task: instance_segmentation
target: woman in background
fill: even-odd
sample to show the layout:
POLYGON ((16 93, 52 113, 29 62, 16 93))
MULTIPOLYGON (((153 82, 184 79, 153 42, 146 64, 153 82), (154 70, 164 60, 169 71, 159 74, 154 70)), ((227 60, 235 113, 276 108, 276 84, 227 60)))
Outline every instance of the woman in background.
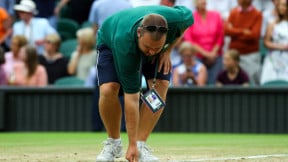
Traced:
POLYGON ((42 87, 47 85, 47 75, 46 71, 44 67, 38 63, 38 56, 36 48, 31 46, 25 46, 21 48, 20 53, 21 58, 23 62, 15 64, 14 66, 12 75, 10 76, 9 81, 10 85, 21 86, 29 86, 42 87))
POLYGON ((220 14, 216 11, 207 10, 206 5, 207 5, 206 0, 195 0, 196 4, 196 9, 193 13, 193 16, 196 23, 192 25, 185 31, 184 36, 184 40, 191 42, 195 49, 197 58, 205 65, 208 71, 208 84, 215 84, 217 75, 222 69, 222 51, 224 39, 224 32, 223 21, 220 14))
POLYGON ((249 79, 247 73, 242 69, 241 68, 239 64, 240 58, 239 53, 237 50, 231 49, 232 50, 228 50, 224 55, 223 59, 223 63, 225 70, 221 71, 218 75, 216 84, 217 86, 228 85, 239 85, 248 86, 249 84, 249 79))
POLYGON ((6 74, 6 75, 8 78, 11 74, 13 70, 14 65, 22 62, 22 59, 20 57, 20 49, 28 43, 26 38, 24 36, 20 35, 16 35, 14 36, 13 36, 11 41, 10 48, 11 51, 6 53, 5 54, 5 62, 4 67, 6 74))
POLYGON ((179 48, 179 52, 181 56, 183 63, 176 67, 173 71, 172 78, 173 86, 202 86, 206 85, 207 79, 207 70, 205 66, 200 62, 196 60, 195 55, 195 51, 193 47, 190 42, 183 42, 180 46, 179 48))
POLYGON ((96 39, 95 36, 94 32, 92 28, 84 28, 77 31, 78 47, 76 51, 74 51, 69 62, 68 67, 68 72, 70 75, 74 75, 79 78, 85 81, 88 76, 91 66, 95 66, 96 62, 97 54, 96 50, 94 48, 96 39))
POLYGON ((54 84, 55 81, 63 77, 69 76, 67 67, 68 63, 69 60, 60 53, 59 52, 59 48, 61 44, 61 39, 59 35, 57 34, 50 34, 46 36, 44 40, 44 53, 43 55, 39 55, 39 63, 44 66, 47 72, 48 78, 48 84, 54 84))
POLYGON ((264 41, 265 46, 269 49, 269 54, 265 57, 262 69, 262 72, 260 80, 260 84, 262 85, 268 82, 272 81, 281 80, 288 81, 288 4, 287 0, 279 0, 279 2, 277 6, 277 10, 278 16, 277 20, 269 24, 266 33, 264 41))

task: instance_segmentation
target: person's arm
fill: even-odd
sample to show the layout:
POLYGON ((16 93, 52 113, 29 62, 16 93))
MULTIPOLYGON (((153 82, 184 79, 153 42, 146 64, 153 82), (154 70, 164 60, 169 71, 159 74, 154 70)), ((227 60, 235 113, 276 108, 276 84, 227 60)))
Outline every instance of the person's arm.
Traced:
POLYGON ((70 0, 60 0, 60 1, 57 5, 54 10, 54 14, 56 15, 60 15, 59 14, 61 10, 70 0))
POLYGON ((255 18, 254 23, 251 29, 244 29, 243 31, 243 35, 240 36, 239 39, 244 40, 251 40, 260 39, 261 33, 262 17, 262 15, 260 14, 255 18))
POLYGON ((173 86, 178 87, 176 86, 180 86, 179 83, 179 78, 180 80, 178 70, 176 67, 173 71, 172 78, 172 82, 173 86))
POLYGON ((243 30, 242 28, 238 28, 233 25, 233 20, 235 20, 235 18, 234 14, 237 14, 234 12, 238 12, 234 10, 233 9, 230 13, 230 14, 227 21, 225 22, 224 29, 225 35, 226 35, 234 37, 232 36, 238 36, 243 35, 243 30))
POLYGON ((69 75, 73 75, 77 72, 76 71, 78 64, 80 56, 79 52, 75 52, 73 53, 68 65, 68 73, 69 75))
POLYGON ((202 65, 198 74, 197 81, 197 86, 205 86, 207 81, 207 70, 205 66, 203 65, 202 65))
POLYGON ((288 50, 288 44, 284 45, 286 44, 281 44, 273 42, 272 37, 275 24, 276 23, 270 23, 267 28, 266 33, 264 39, 264 44, 267 48, 275 50, 288 50))
POLYGON ((38 65, 39 70, 37 70, 38 74, 36 74, 37 76, 37 81, 36 85, 37 84, 36 86, 42 87, 47 86, 48 82, 48 78, 47 73, 44 67, 40 65, 38 65))
POLYGON ((137 137, 139 118, 139 102, 140 96, 139 92, 137 93, 131 93, 133 94, 126 93, 124 94, 125 112, 126 124, 126 128, 128 135, 129 145, 127 150, 126 159, 130 162, 138 161, 137 141, 137 137))

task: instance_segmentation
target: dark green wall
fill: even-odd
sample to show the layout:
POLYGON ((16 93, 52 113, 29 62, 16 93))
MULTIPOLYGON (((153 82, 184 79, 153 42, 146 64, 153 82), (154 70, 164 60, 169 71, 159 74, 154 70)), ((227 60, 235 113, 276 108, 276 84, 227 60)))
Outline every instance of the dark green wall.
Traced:
MULTIPOLYGON (((177 132, 196 132, 263 133, 288 133, 288 89, 274 87, 258 88, 256 87, 250 88, 228 87, 222 88, 207 87, 203 88, 176 88, 170 89, 168 95, 167 106, 158 124, 154 131, 177 132)), ((38 88, 10 88, 0 88, 0 129, 8 131, 91 131, 91 115, 93 90, 89 88, 76 88, 60 87, 38 88)))

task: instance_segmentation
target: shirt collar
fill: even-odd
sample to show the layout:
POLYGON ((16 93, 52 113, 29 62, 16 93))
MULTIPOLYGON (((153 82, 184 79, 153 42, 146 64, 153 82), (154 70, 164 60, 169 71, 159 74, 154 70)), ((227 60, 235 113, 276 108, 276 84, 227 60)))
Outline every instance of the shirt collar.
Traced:
POLYGON ((251 5, 245 10, 240 6, 238 6, 238 11, 241 12, 249 12, 253 10, 255 8, 251 5))

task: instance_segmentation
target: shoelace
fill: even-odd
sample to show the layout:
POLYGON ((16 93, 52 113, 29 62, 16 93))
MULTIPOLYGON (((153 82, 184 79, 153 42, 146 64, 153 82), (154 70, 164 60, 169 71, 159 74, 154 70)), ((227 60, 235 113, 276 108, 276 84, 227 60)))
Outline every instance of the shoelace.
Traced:
POLYGON ((107 151, 112 149, 112 144, 110 142, 106 141, 103 142, 104 147, 102 151, 102 153, 109 153, 109 151, 107 151))
POLYGON ((151 155, 151 151, 152 152, 154 151, 146 145, 144 145, 143 148, 144 151, 143 152, 144 155, 151 155))

